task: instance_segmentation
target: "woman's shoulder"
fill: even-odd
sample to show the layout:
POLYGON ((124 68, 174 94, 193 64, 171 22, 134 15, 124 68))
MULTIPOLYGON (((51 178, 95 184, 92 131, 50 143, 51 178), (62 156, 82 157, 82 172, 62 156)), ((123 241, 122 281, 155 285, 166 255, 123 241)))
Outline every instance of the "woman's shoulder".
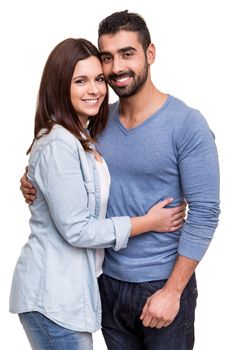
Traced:
POLYGON ((30 155, 30 160, 36 162, 40 155, 45 152, 48 148, 53 149, 57 152, 65 147, 71 155, 71 153, 78 155, 84 153, 84 150, 80 142, 74 135, 61 125, 56 124, 48 134, 45 134, 46 130, 41 130, 41 137, 34 142, 30 155))
POLYGON ((77 147, 77 145, 81 145, 80 141, 69 131, 61 125, 55 124, 52 129, 50 133, 48 135, 48 142, 54 141, 58 141, 66 143, 70 145, 71 146, 77 147))
POLYGON ((35 146, 37 148, 43 148, 52 143, 60 143, 70 147, 77 151, 77 149, 81 151, 83 148, 80 142, 72 133, 62 126, 57 124, 55 124, 52 129, 47 135, 45 131, 41 130, 41 134, 44 135, 37 140, 36 139, 35 146))

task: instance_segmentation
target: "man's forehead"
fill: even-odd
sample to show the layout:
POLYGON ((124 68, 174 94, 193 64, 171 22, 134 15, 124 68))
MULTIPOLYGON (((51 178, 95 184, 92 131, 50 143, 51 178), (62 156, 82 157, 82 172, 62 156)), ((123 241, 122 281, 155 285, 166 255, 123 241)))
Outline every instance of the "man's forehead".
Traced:
POLYGON ((127 31, 123 30, 121 30, 116 33, 112 34, 104 34, 100 36, 99 41, 99 48, 101 52, 118 52, 118 51, 128 47, 131 47, 136 49, 140 44, 139 40, 138 39, 138 33, 136 32, 127 31))

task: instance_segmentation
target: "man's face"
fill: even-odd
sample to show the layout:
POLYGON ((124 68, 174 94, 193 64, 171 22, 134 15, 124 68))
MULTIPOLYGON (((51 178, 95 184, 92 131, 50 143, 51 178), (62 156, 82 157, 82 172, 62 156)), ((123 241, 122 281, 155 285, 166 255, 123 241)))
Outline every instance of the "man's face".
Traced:
POLYGON ((105 78, 108 83, 119 97, 129 97, 137 93, 147 80, 148 74, 148 68, 149 66, 142 46, 138 39, 137 33, 122 30, 114 34, 104 34, 99 39, 99 48, 101 53, 103 70, 105 78))

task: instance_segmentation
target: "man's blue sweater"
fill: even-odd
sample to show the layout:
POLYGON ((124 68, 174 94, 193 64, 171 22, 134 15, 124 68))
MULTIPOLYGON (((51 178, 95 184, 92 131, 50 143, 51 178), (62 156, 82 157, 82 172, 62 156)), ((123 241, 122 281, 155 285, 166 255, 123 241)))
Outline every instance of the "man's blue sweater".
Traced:
POLYGON ((111 185, 107 216, 139 216, 144 214, 156 203, 168 197, 174 197, 173 207, 179 204, 185 199, 188 203, 188 216, 182 229, 172 233, 163 233, 151 232, 130 239, 127 247, 117 252, 107 248, 104 266, 104 273, 112 277, 123 281, 136 282, 165 279, 169 276, 178 254, 182 255, 195 260, 200 260, 205 253, 212 238, 218 222, 219 210, 219 173, 217 153, 213 135, 206 121, 199 111, 192 109, 170 94, 163 106, 155 113, 138 126, 131 129, 126 129, 119 120, 119 101, 110 106, 109 122, 106 129, 98 140, 98 149, 107 162, 111 176, 111 185))

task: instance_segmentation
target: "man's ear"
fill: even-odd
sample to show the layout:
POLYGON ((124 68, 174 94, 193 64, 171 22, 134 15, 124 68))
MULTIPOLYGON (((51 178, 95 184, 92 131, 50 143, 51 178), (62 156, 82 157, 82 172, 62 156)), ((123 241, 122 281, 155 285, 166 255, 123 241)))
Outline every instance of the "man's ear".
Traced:
POLYGON ((154 44, 152 43, 151 42, 146 51, 147 61, 149 65, 153 64, 155 59, 156 53, 156 49, 154 44))

